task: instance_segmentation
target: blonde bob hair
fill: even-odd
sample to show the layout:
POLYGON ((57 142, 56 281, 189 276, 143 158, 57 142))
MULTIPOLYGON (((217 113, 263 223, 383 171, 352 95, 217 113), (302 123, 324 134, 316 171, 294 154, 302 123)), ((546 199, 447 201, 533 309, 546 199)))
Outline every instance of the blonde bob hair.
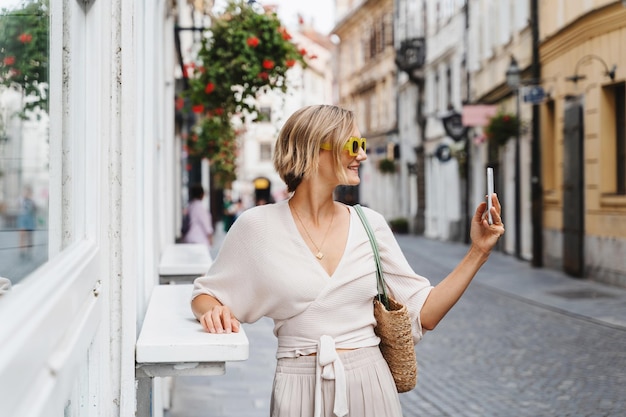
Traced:
POLYGON ((281 130, 276 143, 273 161, 275 169, 287 186, 288 192, 293 192, 305 177, 311 177, 317 173, 319 161, 321 143, 330 143, 332 147, 334 169, 341 182, 347 182, 347 177, 341 167, 341 155, 344 145, 353 132, 356 125, 354 112, 332 105, 313 105, 299 109, 288 118, 281 130))

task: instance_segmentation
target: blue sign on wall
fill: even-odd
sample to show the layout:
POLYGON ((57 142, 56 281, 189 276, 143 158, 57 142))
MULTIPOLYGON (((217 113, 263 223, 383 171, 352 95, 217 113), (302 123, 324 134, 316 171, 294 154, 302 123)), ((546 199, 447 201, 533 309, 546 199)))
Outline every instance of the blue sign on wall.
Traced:
POLYGON ((523 101, 526 103, 536 104, 540 104, 544 100, 546 95, 543 87, 539 86, 528 86, 525 90, 523 97, 523 101))

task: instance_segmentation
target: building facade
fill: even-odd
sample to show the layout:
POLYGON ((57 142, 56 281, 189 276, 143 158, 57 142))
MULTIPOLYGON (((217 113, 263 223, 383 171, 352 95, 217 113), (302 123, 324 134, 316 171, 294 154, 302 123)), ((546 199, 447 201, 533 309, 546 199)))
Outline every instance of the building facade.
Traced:
POLYGON ((377 1, 370 0, 358 2, 337 1, 336 8, 338 22, 333 30, 338 39, 336 61, 337 105, 356 111, 358 126, 362 135, 367 138, 368 154, 368 161, 361 165, 361 183, 357 191, 345 191, 338 198, 351 202, 358 201, 377 210, 389 219, 408 216, 406 200, 411 191, 408 184, 401 183, 401 170, 406 170, 408 166, 399 163, 399 149, 397 104, 396 99, 397 71, 395 63, 394 31, 394 2, 390 0, 377 1), (379 164, 384 160, 383 167, 379 164))
POLYGON ((174 133, 174 5, 172 1, 113 0, 69 1, 50 0, 49 5, 49 156, 48 261, 0 296, 0 416, 134 416, 136 411, 135 343, 152 288, 158 281, 158 257, 166 243, 174 242, 176 229, 174 208, 180 196, 175 173, 180 165, 174 133))
POLYGON ((424 137, 426 205, 425 218, 425 236, 433 238, 458 241, 463 240, 463 220, 461 195, 461 174, 458 159, 449 157, 455 149, 462 146, 462 137, 454 137, 444 128, 444 119, 453 114, 460 114, 463 102, 461 86, 465 84, 464 80, 465 38, 465 17, 463 1, 442 1, 432 2, 426 1, 423 8, 424 18, 426 22, 426 60, 424 68, 425 84, 425 104, 424 108, 425 126, 424 137))
POLYGON ((408 190, 401 211, 408 214, 409 232, 422 235, 424 233, 426 204, 425 195, 425 159, 423 138, 426 120, 424 116, 425 84, 424 67, 426 55, 426 23, 423 11, 424 3, 408 0, 394 1, 394 46, 396 50, 396 64, 399 70, 397 80, 398 130, 401 189, 408 190))
POLYGON ((470 154, 471 200, 477 202, 484 198, 486 187, 486 166, 494 167, 496 191, 503 206, 503 219, 507 229, 501 249, 508 253, 527 260, 532 258, 532 233, 530 188, 531 168, 531 144, 532 106, 521 99, 525 81, 521 81, 517 88, 507 85, 507 74, 513 59, 517 62, 520 78, 529 82, 532 57, 532 41, 530 19, 530 1, 500 1, 476 0, 469 1, 468 50, 468 59, 470 75, 469 103, 494 105, 498 113, 516 115, 521 122, 519 139, 513 136, 502 146, 485 139, 483 126, 476 126, 469 132, 472 138, 470 154))
POLYGON ((546 265, 562 269, 574 276, 586 277, 626 287, 626 111, 625 107, 626 57, 622 48, 626 40, 626 6, 623 1, 568 2, 552 0, 540 2, 540 52, 543 77, 549 98, 541 105, 541 136, 543 200, 544 254, 546 265))

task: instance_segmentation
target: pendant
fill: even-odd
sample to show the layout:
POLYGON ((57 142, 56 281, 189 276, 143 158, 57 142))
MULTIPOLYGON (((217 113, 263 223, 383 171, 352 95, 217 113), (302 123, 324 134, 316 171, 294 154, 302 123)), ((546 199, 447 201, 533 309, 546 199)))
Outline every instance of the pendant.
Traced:
POLYGON ((317 251, 319 252, 315 255, 318 260, 321 260, 324 256, 324 255, 321 251, 317 251))

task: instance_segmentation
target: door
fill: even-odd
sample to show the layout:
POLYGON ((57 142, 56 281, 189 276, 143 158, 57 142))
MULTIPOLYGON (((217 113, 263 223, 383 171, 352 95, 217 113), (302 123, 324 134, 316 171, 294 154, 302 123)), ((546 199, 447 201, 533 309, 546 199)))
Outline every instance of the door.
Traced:
POLYGON ((577 277, 582 277, 584 273, 584 157, 584 137, 583 106, 581 97, 570 98, 566 103, 564 119, 564 148, 563 171, 563 265, 565 273, 577 277))

